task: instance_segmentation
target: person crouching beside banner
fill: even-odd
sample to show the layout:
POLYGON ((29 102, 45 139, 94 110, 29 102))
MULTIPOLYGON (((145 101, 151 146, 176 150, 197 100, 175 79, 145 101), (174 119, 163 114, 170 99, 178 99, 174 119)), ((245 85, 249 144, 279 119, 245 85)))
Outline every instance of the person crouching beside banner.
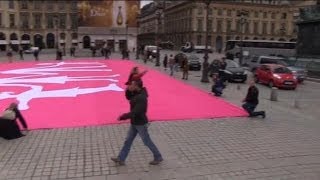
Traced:
POLYGON ((9 140, 19 138, 24 136, 26 135, 22 134, 20 129, 17 123, 17 119, 19 119, 20 122, 24 129, 28 129, 27 124, 21 113, 18 108, 17 104, 15 103, 11 103, 9 107, 3 112, 0 118, 0 137, 2 137, 5 139, 9 140))

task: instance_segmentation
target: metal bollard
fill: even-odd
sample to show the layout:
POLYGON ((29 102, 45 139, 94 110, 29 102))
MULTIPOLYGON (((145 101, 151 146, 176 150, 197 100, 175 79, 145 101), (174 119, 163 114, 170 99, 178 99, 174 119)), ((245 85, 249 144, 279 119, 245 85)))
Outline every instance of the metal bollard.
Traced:
POLYGON ((278 91, 277 93, 278 88, 274 87, 271 89, 271 91, 270 100, 273 101, 278 101, 278 91))
POLYGON ((294 101, 294 107, 298 109, 300 108, 300 103, 298 99, 296 98, 294 101))
POLYGON ((241 90, 241 86, 238 84, 237 86, 237 90, 241 90))
POLYGON ((301 89, 296 89, 296 95, 294 99, 294 105, 293 103, 294 107, 295 108, 300 109, 301 108, 300 103, 300 102, 299 98, 301 94, 300 93, 302 92, 298 91, 301 89))

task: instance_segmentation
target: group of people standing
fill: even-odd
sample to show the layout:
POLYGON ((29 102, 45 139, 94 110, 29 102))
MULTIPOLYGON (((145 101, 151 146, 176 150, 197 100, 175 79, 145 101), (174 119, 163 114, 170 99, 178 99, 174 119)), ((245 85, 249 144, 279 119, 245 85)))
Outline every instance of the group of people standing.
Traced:
MULTIPOLYGON (((111 55, 111 48, 108 46, 106 45, 101 48, 100 49, 100 50, 101 56, 105 58, 105 59, 109 59, 109 58, 111 55)), ((96 57, 97 50, 99 50, 99 48, 95 47, 97 46, 92 46, 91 49, 92 57, 96 57)))
MULTIPOLYGON (((10 63, 14 62, 13 61, 13 54, 14 56, 13 52, 15 52, 11 49, 10 48, 7 52, 6 56, 7 56, 9 64, 10 63)), ((32 53, 35 59, 35 61, 38 61, 39 59, 39 54, 40 50, 34 49, 32 53)), ((18 51, 20 59, 20 60, 24 60, 24 53, 25 53, 23 49, 19 49, 18 51)))
POLYGON ((187 57, 181 56, 179 57, 175 56, 174 58, 173 54, 170 54, 169 58, 167 54, 165 54, 163 61, 163 66, 166 71, 169 65, 170 72, 170 76, 173 76, 174 74, 174 72, 178 72, 180 67, 180 70, 181 68, 183 74, 182 75, 182 79, 187 80, 188 80, 189 70, 189 63, 187 57))

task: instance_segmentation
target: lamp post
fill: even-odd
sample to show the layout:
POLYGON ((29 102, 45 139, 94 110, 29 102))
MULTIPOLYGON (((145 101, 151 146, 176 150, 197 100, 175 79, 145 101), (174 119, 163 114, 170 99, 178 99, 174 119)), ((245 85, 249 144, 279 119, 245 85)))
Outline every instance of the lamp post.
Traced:
POLYGON ((243 40, 244 30, 243 26, 247 23, 247 19, 246 18, 248 14, 248 12, 246 11, 242 11, 238 14, 237 15, 239 18, 240 16, 240 51, 239 64, 242 65, 243 61, 243 40))
POLYGON ((206 83, 210 82, 209 81, 208 74, 209 68, 208 57, 209 59, 208 52, 208 41, 209 25, 208 27, 209 19, 209 11, 210 5, 212 1, 213 0, 205 0, 204 2, 206 6, 206 28, 205 45, 205 52, 203 66, 201 82, 206 83))
POLYGON ((58 32, 58 15, 54 15, 54 21, 56 38, 55 48, 58 50, 59 48, 59 41, 58 43, 59 40, 58 35, 59 37, 58 32))
POLYGON ((140 49, 138 41, 139 31, 139 18, 140 18, 138 15, 137 20, 138 18, 137 23, 137 29, 136 44, 136 60, 140 59, 139 58, 139 51, 140 49))
POLYGON ((128 21, 126 21, 126 47, 125 47, 127 51, 128 49, 128 21))
POLYGON ((159 43, 160 45, 159 41, 160 29, 159 31, 160 27, 161 14, 159 11, 156 13, 157 19, 157 24, 156 39, 156 44, 157 48, 156 57, 156 62, 155 66, 160 66, 160 58, 159 43))

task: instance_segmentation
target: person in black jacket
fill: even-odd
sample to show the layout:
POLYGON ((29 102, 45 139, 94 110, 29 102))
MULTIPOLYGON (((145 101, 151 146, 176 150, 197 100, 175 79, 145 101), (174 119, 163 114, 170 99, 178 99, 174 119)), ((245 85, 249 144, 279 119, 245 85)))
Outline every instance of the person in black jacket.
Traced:
POLYGON ((29 128, 28 127, 26 122, 19 110, 16 103, 12 103, 3 113, 0 118, 0 137, 2 137, 5 139, 9 140, 19 138, 24 136, 24 134, 22 134, 18 125, 16 119, 19 119, 20 123, 23 127, 25 129, 29 128))
POLYGON ((152 152, 155 159, 149 163, 152 165, 157 165, 164 160, 163 159, 161 154, 156 146, 151 139, 148 132, 148 118, 146 114, 147 113, 148 99, 148 95, 145 88, 143 86, 141 81, 133 81, 128 88, 136 94, 130 100, 130 112, 124 114, 120 116, 118 120, 122 120, 131 119, 131 125, 129 129, 128 134, 125 141, 123 146, 118 156, 110 159, 120 165, 124 165, 127 157, 131 148, 133 141, 138 133, 144 143, 152 152))
POLYGON ((213 92, 215 96, 220 97, 223 93, 223 89, 225 89, 225 87, 226 87, 222 78, 218 75, 214 74, 213 77, 213 81, 214 83, 212 87, 212 94, 213 92))
POLYGON ((266 115, 265 112, 266 111, 262 111, 256 112, 254 111, 257 106, 259 103, 258 97, 259 95, 259 91, 257 87, 255 85, 254 81, 252 81, 248 90, 248 92, 246 97, 243 101, 244 103, 242 107, 249 113, 249 117, 253 117, 262 116, 264 119, 266 115))

